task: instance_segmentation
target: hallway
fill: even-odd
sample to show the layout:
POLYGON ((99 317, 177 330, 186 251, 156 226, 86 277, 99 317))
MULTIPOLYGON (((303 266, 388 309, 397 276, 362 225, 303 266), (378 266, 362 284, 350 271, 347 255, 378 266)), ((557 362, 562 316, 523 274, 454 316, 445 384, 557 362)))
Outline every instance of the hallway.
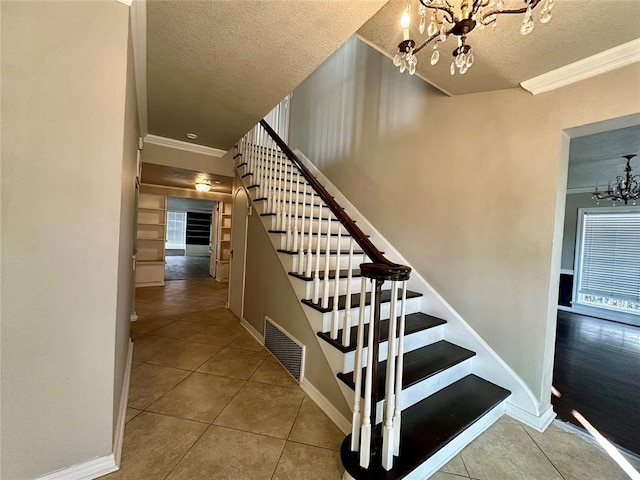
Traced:
MULTIPOLYGON (((101 478, 111 480, 341 480, 343 472, 338 450, 344 435, 304 393, 292 378, 240 324, 237 318, 226 309, 227 285, 209 278, 170 281, 163 287, 139 288, 136 293, 138 321, 131 324, 134 356, 121 470, 101 478)), ((505 416, 433 476, 432 480, 624 480, 628 478, 598 447, 554 423, 543 435, 505 416)))

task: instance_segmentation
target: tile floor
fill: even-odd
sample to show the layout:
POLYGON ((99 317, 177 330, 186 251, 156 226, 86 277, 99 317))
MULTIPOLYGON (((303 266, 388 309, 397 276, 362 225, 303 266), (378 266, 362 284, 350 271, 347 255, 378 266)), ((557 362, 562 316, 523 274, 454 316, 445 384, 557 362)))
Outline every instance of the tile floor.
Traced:
MULTIPOLYGON (((121 470, 101 478, 108 480, 307 480, 341 480, 342 471, 338 450, 344 436, 284 370, 243 328, 235 317, 225 309, 226 286, 211 279, 169 281, 166 286, 138 289, 136 303, 139 320, 130 327, 135 348, 121 470)), ((537 433, 506 416, 478 438, 431 479, 438 480, 476 479, 481 480, 622 480, 628 478, 598 447, 555 425, 544 434, 537 433)))
POLYGON ((206 278, 210 277, 210 258, 206 256, 166 256, 165 275, 165 280, 178 280, 200 278, 206 278))

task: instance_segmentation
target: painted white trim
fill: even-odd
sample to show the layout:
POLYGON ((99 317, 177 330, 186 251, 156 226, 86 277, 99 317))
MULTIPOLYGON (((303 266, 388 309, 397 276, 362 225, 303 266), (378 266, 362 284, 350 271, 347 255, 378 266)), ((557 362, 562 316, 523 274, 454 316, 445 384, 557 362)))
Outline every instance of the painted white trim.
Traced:
POLYGON ((132 0, 115 0, 118 2, 130 7, 132 4, 132 0))
MULTIPOLYGON (((305 379, 306 357, 306 346, 293 335, 276 322, 269 316, 265 315, 264 320, 263 329, 266 333, 266 326, 267 320, 277 329, 295 343, 301 348, 301 355, 300 378, 299 383, 303 383, 305 379)), ((276 360, 280 361, 276 356, 272 354, 276 360)))
MULTIPOLYGON (((471 349, 477 353, 474 363, 474 369, 480 376, 484 376, 491 372, 486 369, 491 367, 485 363, 485 369, 479 373, 481 352, 487 353, 487 359, 493 361, 495 366, 499 366, 506 375, 500 375, 495 370, 488 380, 510 390, 513 394, 507 401, 515 404, 522 408, 524 403, 528 403, 530 413, 534 417, 540 414, 539 409, 540 403, 519 375, 511 368, 437 291, 414 268, 410 288, 430 297, 433 301, 428 303, 424 299, 423 312, 433 314, 449 321, 445 338, 450 338, 457 333, 456 341, 462 337, 466 340, 461 346, 471 349), (454 332, 454 323, 461 328, 454 332), (438 307, 436 303, 443 307, 435 311, 431 310, 438 307), (498 380, 496 376, 500 377, 502 381, 498 380)), ((327 190, 348 211, 350 216, 365 230, 371 234, 372 239, 380 243, 388 258, 406 265, 411 265, 393 246, 368 220, 303 153, 296 149, 295 153, 301 161, 327 190)))
POLYGON ((640 61, 640 39, 636 39, 610 49, 522 82, 520 86, 534 95, 546 92, 623 67, 640 61))
POLYGON ((37 480, 92 480, 118 470, 120 463, 122 451, 130 382, 133 352, 133 342, 129 338, 129 343, 119 406, 113 443, 113 453, 67 468, 59 470, 37 478, 37 480))
POLYGON ((118 470, 116 463, 114 453, 61 470, 37 478, 37 480, 92 480, 107 474, 118 470))
MULTIPOLYGON (((595 189, 595 186, 591 187, 583 187, 569 188, 565 191, 567 195, 576 194, 593 193, 595 189)), ((598 189, 606 190, 608 186, 606 185, 597 185, 598 189)))
POLYGON ((225 155, 227 151, 215 148, 205 146, 182 141, 165 137, 158 136, 150 134, 146 134, 144 137, 144 142, 150 144, 167 147, 214 157, 221 157, 225 155))
MULTIPOLYGON (((134 63, 134 67, 139 127, 142 136, 146 135, 148 131, 147 89, 147 31, 146 8, 146 0, 126 0, 122 3, 128 3, 131 7, 130 13, 131 29, 134 63)), ((143 149, 140 145, 138 149, 143 149)))
POLYGON ((570 269, 560 269, 560 272, 561 274, 574 275, 574 270, 570 269))
POLYGON ((552 406, 550 406, 542 413, 537 416, 523 410, 516 405, 507 403, 505 413, 509 416, 531 427, 540 432, 544 432, 550 424, 554 421, 556 414, 553 410, 552 406))
POLYGON ((250 324, 245 318, 241 318, 240 320, 241 324, 248 332, 250 334, 262 345, 264 345, 264 336, 257 331, 254 326, 250 324))
POLYGON ((114 438, 113 453, 116 465, 119 469, 123 446, 126 417, 128 402, 130 382, 132 366, 133 351, 134 345, 131 339, 129 337, 129 342, 124 376, 122 384, 121 394, 114 438))
POLYGON ((311 383, 305 378, 304 378, 300 385, 301 388, 334 423, 343 433, 348 434, 351 432, 351 420, 349 420, 337 410, 335 406, 311 383))

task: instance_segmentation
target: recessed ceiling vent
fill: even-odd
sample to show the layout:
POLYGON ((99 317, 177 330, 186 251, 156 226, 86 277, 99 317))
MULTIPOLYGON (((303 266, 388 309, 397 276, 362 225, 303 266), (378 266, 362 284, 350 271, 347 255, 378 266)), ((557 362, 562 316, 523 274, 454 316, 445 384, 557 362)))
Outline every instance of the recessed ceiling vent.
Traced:
POLYGON ((269 317, 265 317, 265 346, 294 378, 300 383, 302 381, 304 373, 304 365, 305 347, 299 342, 273 322, 269 317))

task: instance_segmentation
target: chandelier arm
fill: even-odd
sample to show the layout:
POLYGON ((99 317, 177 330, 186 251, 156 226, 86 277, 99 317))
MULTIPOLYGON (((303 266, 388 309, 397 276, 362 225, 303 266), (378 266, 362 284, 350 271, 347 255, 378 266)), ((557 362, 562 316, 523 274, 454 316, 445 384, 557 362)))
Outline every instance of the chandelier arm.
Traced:
POLYGON ((543 0, 531 0, 526 7, 515 9, 503 10, 501 11, 496 9, 491 11, 484 14, 482 19, 480 19, 483 24, 488 25, 492 23, 492 22, 485 24, 483 19, 492 15, 509 14, 521 14, 526 12, 529 7, 533 10, 543 0))
POLYGON ((474 15, 476 14, 479 9, 487 6, 492 2, 489 0, 474 0, 474 2, 471 10, 474 15))
MULTIPOLYGON (((440 36, 440 33, 438 32, 422 42, 420 45, 415 48, 414 47, 413 53, 416 54, 434 40, 440 36)), ((452 31, 453 27, 447 31, 446 32, 447 37, 452 31)))
POLYGON ((447 7, 432 5, 428 5, 423 2, 426 0, 419 0, 420 2, 424 7, 438 11, 442 11, 446 13, 448 15, 449 19, 449 23, 454 23, 454 14, 452 9, 447 7))

